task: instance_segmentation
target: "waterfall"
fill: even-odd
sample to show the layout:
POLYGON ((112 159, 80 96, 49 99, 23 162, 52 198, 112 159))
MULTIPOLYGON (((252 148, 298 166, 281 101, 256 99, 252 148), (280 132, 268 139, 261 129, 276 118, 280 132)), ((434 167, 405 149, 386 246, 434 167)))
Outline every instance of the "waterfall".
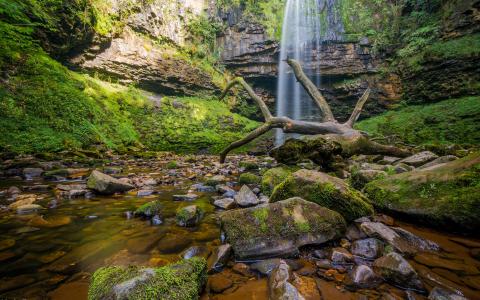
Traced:
MULTIPOLYGON (((343 25, 337 11, 336 0, 287 0, 284 13, 278 70, 279 70, 277 85, 276 116, 287 116, 293 119, 300 120, 319 120, 319 110, 313 103, 296 79, 288 64, 284 61, 289 57, 297 60, 304 66, 309 66, 313 62, 320 58, 320 51, 322 44, 327 41, 340 40, 343 32, 343 25)), ((311 72, 305 69, 308 76, 320 86, 321 79, 319 70, 311 72)), ((285 139, 285 134, 280 130, 276 130, 276 144, 279 145, 283 143, 285 139)))

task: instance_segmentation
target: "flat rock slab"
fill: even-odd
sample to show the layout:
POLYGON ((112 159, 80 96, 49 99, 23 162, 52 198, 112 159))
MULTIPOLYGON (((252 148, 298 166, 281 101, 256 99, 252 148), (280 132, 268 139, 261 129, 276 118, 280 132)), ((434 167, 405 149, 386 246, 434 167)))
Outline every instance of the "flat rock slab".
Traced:
POLYGON ((437 158, 439 156, 432 152, 428 151, 424 151, 419 153, 418 153, 401 160, 399 163, 405 163, 405 164, 417 167, 425 164, 437 158))
POLYGON ((310 244, 320 244, 340 237, 345 231, 346 226, 345 221, 341 215, 329 209, 297 197, 282 201, 267 204, 261 207, 255 207, 243 209, 238 209, 225 212, 220 215, 222 229, 225 233, 226 239, 232 246, 237 259, 262 258, 277 256, 287 256, 298 253, 298 247, 310 244))

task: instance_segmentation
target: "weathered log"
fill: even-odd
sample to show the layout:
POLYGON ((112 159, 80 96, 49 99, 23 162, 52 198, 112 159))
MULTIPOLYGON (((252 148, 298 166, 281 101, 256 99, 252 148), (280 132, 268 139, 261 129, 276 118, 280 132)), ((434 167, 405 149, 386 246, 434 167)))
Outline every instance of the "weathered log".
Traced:
POLYGON ((370 88, 367 89, 357 103, 349 119, 345 123, 341 124, 335 119, 328 103, 317 88, 305 74, 300 64, 296 61, 288 58, 287 62, 292 68, 297 79, 305 89, 309 95, 315 102, 323 114, 323 122, 311 122, 295 120, 285 116, 273 117, 266 104, 254 91, 248 83, 241 77, 237 77, 228 83, 220 98, 224 98, 228 91, 236 85, 241 85, 260 108, 266 122, 242 139, 234 142, 224 149, 220 155, 220 160, 223 164, 229 152, 250 142, 260 136, 275 128, 279 128, 286 133, 295 133, 309 135, 324 134, 340 143, 343 149, 342 153, 348 156, 356 154, 380 154, 404 157, 410 154, 408 151, 397 147, 384 145, 371 141, 361 132, 353 128, 353 126, 358 118, 370 93, 370 88))

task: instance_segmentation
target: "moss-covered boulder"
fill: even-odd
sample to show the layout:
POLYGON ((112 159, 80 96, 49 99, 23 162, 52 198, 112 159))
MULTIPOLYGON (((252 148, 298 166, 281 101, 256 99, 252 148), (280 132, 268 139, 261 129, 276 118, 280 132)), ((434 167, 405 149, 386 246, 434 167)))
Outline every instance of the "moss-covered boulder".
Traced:
POLYGON ((242 184, 256 184, 260 182, 260 177, 254 174, 249 172, 244 172, 246 173, 242 173, 239 177, 239 183, 242 184))
POLYGON ((111 266, 100 268, 93 274, 88 293, 88 300, 109 299, 150 299, 187 300, 198 299, 201 291, 206 281, 206 262, 204 258, 194 257, 187 260, 183 260, 178 263, 159 268, 145 268, 133 266, 127 267, 111 266))
POLYGON ((133 185, 120 181, 120 180, 98 171, 94 169, 88 178, 87 183, 87 187, 93 190, 97 193, 107 195, 112 195, 110 194, 125 192, 135 188, 133 185))
POLYGON ((325 138, 325 136, 319 135, 312 136, 304 136, 298 139, 289 139, 282 145, 272 150, 269 154, 279 162, 291 165, 296 164, 304 160, 308 159, 325 168, 331 168, 335 159, 335 155, 341 154, 342 150, 341 146, 336 142, 325 138))
POLYGON ((373 214, 373 207, 365 196, 359 191, 351 187, 342 179, 320 172, 311 170, 302 169, 290 175, 281 183, 274 188, 270 201, 275 202, 293 197, 300 197, 308 201, 314 202, 320 205, 338 212, 349 222, 357 218, 373 214))
POLYGON ((296 197, 267 205, 228 211, 221 214, 221 227, 225 235, 227 242, 231 244, 237 259, 265 258, 275 256, 289 256, 298 253, 298 248, 308 244, 320 244, 340 237, 345 230, 345 221, 341 215, 336 212, 308 201, 296 197))
POLYGON ((161 211, 162 207, 161 202, 156 200, 154 201, 148 202, 143 204, 135 210, 134 215, 143 217, 150 218, 156 215, 161 211))
POLYGON ((285 180, 294 170, 292 167, 277 167, 267 170, 263 175, 261 181, 261 189, 263 193, 270 196, 275 186, 279 184, 285 180))
POLYGON ((416 170, 395 175, 368 183, 365 187, 365 191, 374 205, 379 209, 400 214, 421 222, 438 227, 448 225, 451 230, 470 231, 478 230, 480 224, 480 153, 475 153, 466 157, 430 168, 426 170, 416 170))

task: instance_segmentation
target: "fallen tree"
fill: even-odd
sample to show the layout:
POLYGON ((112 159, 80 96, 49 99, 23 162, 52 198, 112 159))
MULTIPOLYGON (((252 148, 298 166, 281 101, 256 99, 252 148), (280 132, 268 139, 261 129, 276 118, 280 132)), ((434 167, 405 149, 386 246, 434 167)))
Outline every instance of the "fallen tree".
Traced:
POLYGON ((292 59, 287 59, 287 63, 291 66, 297 79, 301 84, 308 94, 315 102, 323 115, 323 122, 311 122, 295 120, 285 116, 274 117, 265 103, 254 91, 250 85, 241 77, 237 77, 229 82, 220 97, 221 100, 226 96, 230 89, 237 85, 241 85, 258 106, 265 120, 264 124, 254 130, 242 139, 234 142, 224 149, 220 155, 220 162, 224 162, 229 152, 250 142, 260 136, 275 128, 279 128, 285 133, 295 133, 309 135, 316 135, 320 134, 325 135, 326 139, 334 140, 340 144, 342 148, 342 156, 350 156, 356 154, 379 154, 403 157, 408 156, 411 152, 394 146, 385 145, 372 141, 362 132, 353 128, 353 126, 357 120, 370 94, 370 88, 367 89, 357 103, 349 119, 344 123, 339 123, 334 117, 329 105, 323 96, 317 88, 305 74, 299 62, 292 59))

